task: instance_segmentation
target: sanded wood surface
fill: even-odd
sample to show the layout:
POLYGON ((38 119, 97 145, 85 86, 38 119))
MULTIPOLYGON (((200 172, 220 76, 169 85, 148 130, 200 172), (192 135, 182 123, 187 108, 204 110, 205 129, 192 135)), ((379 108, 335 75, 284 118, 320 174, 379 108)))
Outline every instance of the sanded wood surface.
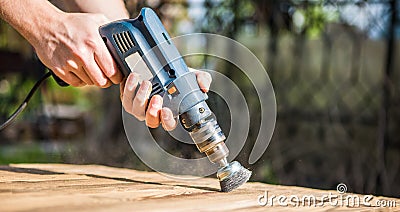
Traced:
MULTIPOLYGON (((381 200, 395 202, 396 206, 400 206, 400 199, 381 197, 375 197, 369 202, 372 206, 352 205, 335 206, 326 199, 322 202, 318 202, 317 206, 304 204, 300 201, 297 205, 280 205, 275 198, 272 205, 270 201, 264 206, 260 206, 258 199, 268 193, 268 199, 273 195, 290 198, 290 194, 300 198, 306 195, 321 197, 330 193, 338 195, 338 192, 290 186, 271 185, 255 182, 251 182, 230 193, 219 193, 219 185, 217 180, 212 178, 205 178, 194 180, 181 180, 169 177, 153 172, 148 172, 94 165, 42 164, 13 164, 8 166, 0 166, 0 211, 132 211, 306 211, 400 211, 400 207, 377 207, 376 203, 381 200)), ((346 192, 344 196, 353 195, 346 192)), ((358 195, 361 199, 364 195, 358 195)), ((264 201, 265 197, 259 200, 264 201)))

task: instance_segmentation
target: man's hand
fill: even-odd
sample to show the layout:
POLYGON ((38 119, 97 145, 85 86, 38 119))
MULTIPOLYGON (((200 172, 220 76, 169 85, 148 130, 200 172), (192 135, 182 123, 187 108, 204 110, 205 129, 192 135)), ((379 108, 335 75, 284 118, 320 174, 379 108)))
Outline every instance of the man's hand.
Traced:
POLYGON ((109 22, 107 18, 101 14, 69 13, 64 13, 63 18, 60 25, 56 26, 51 34, 44 34, 41 40, 33 44, 39 57, 43 63, 55 73, 59 77, 64 81, 73 86, 95 85, 101 87, 109 87, 112 83, 117 84, 122 81, 122 75, 118 69, 100 36, 97 30, 100 26, 109 22))
MULTIPOLYGON (((135 73, 131 73, 126 80, 122 82, 120 86, 121 98, 122 104, 126 111, 136 117, 138 120, 143 121, 145 120, 147 126, 151 128, 157 128, 161 123, 163 128, 168 131, 173 130, 176 126, 176 121, 173 117, 172 111, 168 108, 162 107, 163 103, 163 99, 160 95, 156 95, 151 98, 148 105, 149 98, 151 91, 151 85, 150 81, 142 81, 139 88, 135 96, 135 91, 140 79, 139 75, 135 73), (147 112, 146 109, 147 103, 148 104, 147 112)), ((203 92, 208 92, 212 79, 210 74, 206 72, 200 71, 194 71, 197 77, 198 84, 203 92)))
POLYGON ((78 11, 90 13, 67 13, 60 10, 53 5, 47 0, 0 0, 0 17, 7 21, 16 29, 31 43, 42 62, 56 74, 60 78, 67 83, 73 86, 95 85, 101 87, 108 87, 113 83, 117 84, 121 82, 122 78, 122 74, 118 71, 114 62, 99 34, 98 29, 101 25, 110 22, 104 14, 111 19, 124 18, 128 17, 122 0, 101 0, 93 1, 77 0, 69 0, 65 3, 78 11), (105 13, 111 10, 114 12, 105 13))

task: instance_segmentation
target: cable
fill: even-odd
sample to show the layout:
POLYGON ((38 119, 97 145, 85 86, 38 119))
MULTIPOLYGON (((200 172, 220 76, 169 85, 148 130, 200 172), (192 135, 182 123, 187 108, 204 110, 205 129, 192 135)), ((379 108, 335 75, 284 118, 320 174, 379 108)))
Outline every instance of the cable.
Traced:
POLYGON ((43 82, 45 80, 52 75, 51 72, 48 72, 39 79, 32 88, 24 100, 17 109, 5 122, 0 125, 0 131, 2 130, 12 123, 15 118, 25 109, 28 103, 33 95, 43 82))

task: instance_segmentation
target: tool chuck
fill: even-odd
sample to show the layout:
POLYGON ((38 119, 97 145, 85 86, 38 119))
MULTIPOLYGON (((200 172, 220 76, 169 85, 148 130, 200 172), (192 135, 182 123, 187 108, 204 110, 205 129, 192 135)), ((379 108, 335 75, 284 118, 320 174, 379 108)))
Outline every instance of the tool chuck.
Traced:
POLYGON ((229 151, 224 141, 226 138, 217 122, 215 115, 211 111, 205 102, 201 102, 180 116, 181 123, 189 133, 197 147, 199 151, 206 154, 209 160, 213 163, 217 163, 220 167, 217 173, 217 176, 220 182, 221 191, 225 192, 229 192, 237 188, 248 181, 251 175, 251 172, 242 166, 239 162, 235 161, 228 163, 227 157, 229 153, 229 151))

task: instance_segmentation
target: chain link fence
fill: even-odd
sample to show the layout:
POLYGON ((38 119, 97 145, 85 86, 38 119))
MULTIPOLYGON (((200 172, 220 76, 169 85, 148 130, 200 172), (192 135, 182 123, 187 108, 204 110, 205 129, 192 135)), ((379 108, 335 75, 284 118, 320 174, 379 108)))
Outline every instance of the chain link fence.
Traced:
MULTIPOLYGON (((399 142, 397 134, 399 130, 398 107, 399 73, 400 63, 398 57, 400 31, 399 12, 399 1, 380 0, 374 1, 232 1, 205 1, 206 14, 199 24, 200 28, 206 32, 222 33, 240 41, 250 48, 264 63, 274 86, 277 99, 278 117, 273 139, 263 161, 255 165, 256 172, 255 179, 275 183, 331 189, 340 182, 346 183, 352 192, 372 193, 397 196, 399 188, 399 142)), ((234 71, 227 69, 228 75, 236 75, 234 71)), ((251 116, 257 123, 257 112, 251 116)), ((258 111, 255 104, 253 110, 258 111)), ((254 135, 250 140, 255 140, 254 135)))

